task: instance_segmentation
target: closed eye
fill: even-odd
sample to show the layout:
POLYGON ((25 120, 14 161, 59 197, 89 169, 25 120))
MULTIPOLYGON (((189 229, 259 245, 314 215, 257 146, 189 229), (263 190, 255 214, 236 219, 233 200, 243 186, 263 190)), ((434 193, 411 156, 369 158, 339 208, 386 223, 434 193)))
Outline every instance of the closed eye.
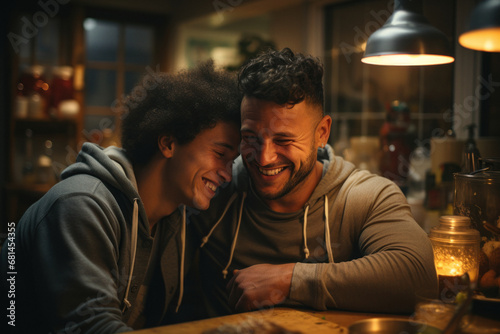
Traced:
POLYGON ((277 139, 276 138, 275 143, 282 146, 290 145, 293 141, 294 140, 288 139, 277 139))
POLYGON ((245 142, 249 143, 253 143, 257 142, 258 138, 256 136, 244 135, 243 134, 242 138, 245 142))

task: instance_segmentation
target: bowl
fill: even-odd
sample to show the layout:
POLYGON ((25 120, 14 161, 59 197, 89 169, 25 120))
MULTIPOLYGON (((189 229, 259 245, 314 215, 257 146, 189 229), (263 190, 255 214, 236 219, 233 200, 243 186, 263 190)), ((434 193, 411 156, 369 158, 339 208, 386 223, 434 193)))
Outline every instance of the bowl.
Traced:
POLYGON ((349 326, 349 334, 398 334, 402 333, 413 334, 419 333, 424 334, 439 334, 443 333, 442 330, 424 323, 415 321, 399 319, 385 318, 373 318, 369 319, 361 320, 354 323, 349 326))

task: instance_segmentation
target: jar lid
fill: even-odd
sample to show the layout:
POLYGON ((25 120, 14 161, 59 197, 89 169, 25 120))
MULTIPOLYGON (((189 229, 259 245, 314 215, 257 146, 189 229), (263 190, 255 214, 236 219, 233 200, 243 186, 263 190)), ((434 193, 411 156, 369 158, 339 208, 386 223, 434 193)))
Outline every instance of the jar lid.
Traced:
POLYGON ((45 67, 41 65, 31 65, 33 66, 29 66, 24 69, 24 73, 26 73, 38 78, 39 77, 43 75, 45 70, 45 67))
POLYGON ((56 76, 66 80, 69 80, 73 74, 73 68, 70 66, 58 66, 53 69, 53 73, 55 77, 56 76))
POLYGON ((463 216, 454 216, 452 215, 448 216, 444 216, 440 217, 440 224, 430 229, 429 238, 433 241, 452 243, 475 243, 480 241, 480 233, 471 227, 471 221, 469 217, 463 216))
POLYGON ((500 171, 493 171, 487 170, 489 171, 484 171, 473 174, 461 173, 455 173, 454 175, 455 179, 459 179, 466 180, 472 182, 476 182, 485 183, 483 182, 492 183, 500 183, 500 171))
POLYGON ((500 171, 500 158, 498 157, 480 157, 479 159, 481 162, 482 168, 488 167, 493 171, 500 171))

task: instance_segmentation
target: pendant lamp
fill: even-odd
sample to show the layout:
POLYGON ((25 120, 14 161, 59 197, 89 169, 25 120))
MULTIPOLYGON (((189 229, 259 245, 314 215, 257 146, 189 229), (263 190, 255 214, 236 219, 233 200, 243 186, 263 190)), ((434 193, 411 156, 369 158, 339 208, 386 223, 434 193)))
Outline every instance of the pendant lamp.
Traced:
POLYGON ((459 37, 459 43, 464 47, 480 51, 496 52, 500 52, 500 0, 488 0, 480 2, 474 10, 473 10, 470 18, 469 29, 459 37))
POLYGON ((422 14, 422 2, 418 0, 395 0, 393 13, 382 27, 376 31, 368 38, 364 56, 361 61, 368 64, 381 65, 404 66, 414 66, 444 64, 450 63, 454 61, 450 51, 448 39, 441 31, 430 25, 426 19, 422 14))

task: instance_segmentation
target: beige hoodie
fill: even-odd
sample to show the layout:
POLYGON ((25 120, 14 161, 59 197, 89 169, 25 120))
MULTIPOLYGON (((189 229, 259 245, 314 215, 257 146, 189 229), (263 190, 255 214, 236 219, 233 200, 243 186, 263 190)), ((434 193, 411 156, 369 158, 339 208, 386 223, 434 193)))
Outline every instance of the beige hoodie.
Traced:
POLYGON ((324 163, 324 176, 303 209, 292 213, 275 213, 252 191, 246 171, 240 158, 236 161, 233 171, 233 182, 221 191, 212 201, 208 211, 190 215, 188 224, 189 240, 197 246, 203 243, 199 256, 199 272, 205 300, 205 306, 197 297, 195 305, 183 305, 184 310, 198 314, 195 308, 207 308, 208 312, 205 316, 219 316, 233 312, 228 305, 225 287, 234 269, 239 269, 261 263, 297 263, 294 270, 288 303, 297 303, 320 310, 336 308, 358 311, 407 313, 412 311, 415 291, 419 289, 437 289, 437 278, 434 266, 431 244, 426 234, 413 219, 410 209, 403 194, 395 184, 386 178, 355 169, 354 165, 333 154, 330 146, 318 151, 318 159, 324 163))

